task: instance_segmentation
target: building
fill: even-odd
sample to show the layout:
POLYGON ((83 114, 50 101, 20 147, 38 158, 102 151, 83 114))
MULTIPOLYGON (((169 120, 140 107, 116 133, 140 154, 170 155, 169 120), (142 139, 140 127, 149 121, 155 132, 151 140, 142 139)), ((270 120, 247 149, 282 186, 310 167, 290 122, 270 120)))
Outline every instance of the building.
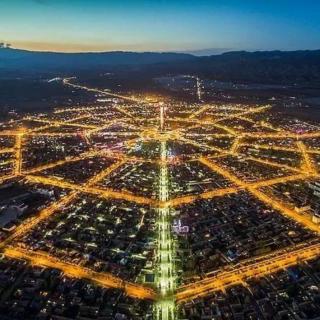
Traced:
POLYGON ((25 211, 27 208, 27 206, 23 204, 19 204, 21 205, 14 205, 5 207, 0 213, 0 227, 3 228, 10 226, 10 224, 15 222, 25 211))

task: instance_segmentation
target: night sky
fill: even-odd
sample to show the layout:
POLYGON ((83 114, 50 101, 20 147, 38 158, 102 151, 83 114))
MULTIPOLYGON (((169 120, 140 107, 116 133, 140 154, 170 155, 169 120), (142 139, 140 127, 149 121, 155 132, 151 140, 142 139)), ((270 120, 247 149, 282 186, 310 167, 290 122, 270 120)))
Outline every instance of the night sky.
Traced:
POLYGON ((65 51, 104 51, 117 50, 140 51, 187 51, 203 54, 234 50, 275 50, 320 49, 320 1, 316 0, 295 1, 279 0, 211 0, 207 1, 173 0, 162 1, 144 0, 93 0, 89 1, 81 0, 0 0, 0 40, 11 43, 15 47, 36 50, 65 51))

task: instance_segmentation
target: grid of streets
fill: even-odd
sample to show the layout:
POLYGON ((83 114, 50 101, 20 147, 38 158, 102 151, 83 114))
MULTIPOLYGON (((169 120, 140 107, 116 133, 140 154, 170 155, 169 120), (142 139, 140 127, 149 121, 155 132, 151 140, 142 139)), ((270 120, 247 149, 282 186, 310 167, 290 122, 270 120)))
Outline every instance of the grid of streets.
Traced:
MULTIPOLYGON (((67 276, 91 281, 99 286, 121 290, 134 299, 154 301, 154 319, 177 320, 179 306, 187 302, 239 284, 247 286, 246 281, 255 278, 260 278, 301 262, 317 258, 320 254, 320 244, 318 240, 319 225, 312 214, 297 210, 298 204, 282 194, 281 186, 288 184, 294 189, 294 183, 316 183, 319 178, 320 131, 313 127, 290 131, 265 120, 268 114, 272 113, 269 106, 187 104, 174 102, 160 103, 125 96, 74 84, 74 79, 65 79, 63 83, 77 90, 86 90, 98 95, 113 98, 104 105, 65 108, 57 109, 54 113, 33 115, 5 124, 0 132, 0 137, 4 146, 0 150, 2 175, 0 181, 3 186, 13 180, 22 184, 48 190, 58 190, 59 195, 38 212, 24 220, 2 237, 0 248, 6 258, 28 261, 31 265, 59 269, 67 276), (230 259, 227 270, 224 264, 217 268, 207 268, 198 274, 185 277, 178 272, 179 240, 184 241, 191 226, 184 226, 193 219, 183 219, 189 209, 201 204, 215 208, 215 201, 240 201, 244 199, 270 213, 278 215, 285 221, 310 233, 306 240, 267 252, 237 260, 230 259), (70 259, 64 254, 66 250, 52 247, 51 235, 63 225, 58 216, 68 218, 81 213, 81 207, 92 203, 98 208, 102 202, 106 210, 115 212, 116 225, 121 224, 121 215, 133 208, 132 214, 132 224, 136 224, 127 248, 112 248, 114 252, 128 253, 135 244, 135 240, 143 228, 152 230, 150 243, 152 248, 142 263, 142 252, 136 252, 137 266, 132 262, 135 272, 129 275, 119 267, 117 272, 96 267, 105 258, 98 256, 95 266, 70 259), (82 166, 84 177, 68 176, 76 165, 82 166), (54 143, 60 157, 45 151, 44 145, 54 143), (51 245, 37 245, 39 236, 50 239, 51 245), (205 187, 197 188, 193 186, 194 174, 201 171, 197 184, 205 187), (85 167, 95 162, 100 164, 92 170, 85 167), (145 281, 143 276, 154 275, 154 281, 145 281)), ((120 264, 125 265, 127 258, 122 258, 120 264)), ((186 271, 185 266, 180 266, 181 271, 186 271)))

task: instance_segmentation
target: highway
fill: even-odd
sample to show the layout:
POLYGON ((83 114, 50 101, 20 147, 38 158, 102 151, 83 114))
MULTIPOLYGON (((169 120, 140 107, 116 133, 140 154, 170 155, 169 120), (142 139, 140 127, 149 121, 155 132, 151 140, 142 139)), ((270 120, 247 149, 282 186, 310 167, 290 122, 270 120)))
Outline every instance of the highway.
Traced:
POLYGON ((241 143, 240 146, 250 147, 251 149, 255 149, 260 150, 258 149, 275 150, 282 151, 295 152, 299 151, 297 148, 281 146, 269 145, 262 144, 246 143, 241 143))
MULTIPOLYGON (((97 93, 107 96, 109 96, 121 99, 127 101, 139 103, 150 103, 149 101, 145 100, 118 94, 117 94, 107 91, 100 90, 95 88, 91 88, 84 86, 74 84, 70 81, 75 78, 66 78, 62 80, 64 84, 72 87, 75 88, 97 93)), ((126 114, 128 117, 128 113, 120 108, 119 107, 119 111, 126 114)))
POLYGON ((298 168, 283 164, 278 163, 273 161, 259 158, 250 156, 246 157, 244 157, 245 160, 249 160, 269 166, 281 169, 286 169, 284 170, 292 171, 298 173, 303 173, 301 169, 302 168, 298 168))
POLYGON ((240 142, 240 138, 238 137, 236 137, 232 145, 230 150, 231 154, 237 154, 238 148, 239 150, 240 142))
POLYGON ((224 271, 224 270, 219 271, 213 276, 179 288, 176 297, 177 302, 181 303, 205 296, 217 291, 223 291, 229 287, 241 284, 245 284, 247 280, 255 278, 260 278, 295 265, 300 262, 308 261, 317 258, 320 254, 320 243, 311 244, 309 243, 304 243, 295 247, 274 252, 268 255, 258 258, 253 258, 228 268, 229 270, 224 271))
POLYGON ((98 126, 86 125, 85 125, 77 123, 73 123, 66 121, 60 121, 45 119, 32 117, 28 117, 24 119, 28 120, 43 123, 47 124, 46 126, 37 128, 30 131, 32 131, 33 132, 45 129, 45 128, 56 127, 64 126, 68 126, 85 129, 96 129, 97 127, 98 126))
POLYGON ((17 176, 21 174, 22 166, 22 147, 23 133, 20 131, 16 136, 16 141, 14 149, 15 151, 15 164, 14 175, 17 176))
POLYGON ((302 156, 302 163, 301 168, 302 170, 312 174, 316 174, 316 170, 312 162, 308 153, 305 145, 302 141, 298 141, 297 143, 298 149, 299 149, 302 156))
POLYGON ((72 157, 68 157, 64 159, 53 162, 35 167, 31 169, 25 170, 24 169, 24 174, 29 175, 27 174, 32 174, 54 168, 54 167, 61 166, 65 164, 75 162, 89 158, 100 155, 103 155, 103 152, 100 150, 91 150, 83 153, 78 156, 72 157))
POLYGON ((50 177, 37 176, 31 175, 26 175, 26 180, 32 183, 36 183, 58 187, 64 189, 76 190, 76 191, 90 194, 99 196, 104 199, 116 199, 125 200, 136 203, 140 204, 144 204, 151 205, 156 203, 156 200, 149 198, 140 196, 136 196, 135 194, 124 191, 117 191, 113 189, 105 188, 100 188, 86 185, 82 185, 76 184, 62 180, 50 177))
MULTIPOLYGON (((246 190, 262 202, 289 218, 294 220, 299 223, 303 225, 307 228, 315 232, 320 233, 320 227, 311 220, 311 217, 302 215, 298 213, 294 210, 290 208, 279 200, 271 197, 265 194, 257 189, 259 187, 270 185, 277 183, 283 183, 289 181, 296 180, 297 176, 292 179, 291 177, 286 177, 276 178, 272 183, 270 180, 268 184, 261 182, 250 184, 244 182, 231 173, 226 169, 207 159, 203 157, 199 161, 215 172, 220 174, 232 182, 240 188, 246 190)), ((302 178, 300 175, 298 178, 302 178)))
POLYGON ((3 148, 5 149, 0 149, 0 154, 11 153, 13 153, 15 150, 15 148, 3 148))
POLYGON ((199 102, 202 102, 202 94, 201 79, 198 77, 196 77, 196 89, 197 95, 199 102))
MULTIPOLYGON (((57 201, 53 202, 52 204, 40 211, 37 215, 23 221, 24 222, 17 226, 13 233, 8 237, 4 241, 0 242, 0 249, 3 248, 14 240, 20 238, 31 230, 37 225, 43 221, 48 219, 52 215, 58 211, 61 210, 75 200, 77 196, 81 193, 81 189, 74 187, 78 185, 70 185, 66 182, 62 182, 57 180, 55 186, 60 187, 63 189, 71 189, 72 191, 68 194, 62 197, 57 201), (63 186, 69 186, 66 188, 63 186)), ((120 161, 115 163, 111 166, 103 170, 98 174, 94 176, 89 180, 86 183, 82 188, 88 188, 104 178, 119 167, 124 164, 125 160, 120 161)), ((40 181, 44 181, 48 180, 47 184, 52 185, 53 179, 40 177, 34 179, 39 183, 43 183, 40 181)))
POLYGON ((190 119, 197 117, 199 115, 207 110, 211 108, 211 106, 209 105, 204 105, 195 112, 190 115, 189 118, 190 119))
MULTIPOLYGON (((168 206, 164 206, 157 209, 158 213, 157 222, 158 229, 156 259, 157 263, 156 284, 160 291, 158 300, 155 305, 155 320, 176 320, 176 313, 174 295, 176 279, 175 280, 174 247, 174 243, 171 232, 171 218, 170 209, 168 206)), ((165 203, 169 197, 169 182, 167 160, 167 141, 161 141, 160 158, 161 156, 159 179, 159 197, 160 201, 165 203)), ((161 109, 164 107, 160 107, 160 130, 163 133, 165 120, 164 119, 164 113, 161 109)))
POLYGON ((73 201, 76 197, 78 195, 76 191, 73 191, 59 200, 53 203, 49 206, 42 210, 35 216, 31 218, 25 220, 19 225, 15 229, 12 234, 0 243, 0 249, 2 249, 9 244, 14 240, 20 238, 41 222, 48 219, 51 215, 62 209, 73 201))
POLYGON ((198 200, 205 199, 203 200, 210 199, 217 197, 221 197, 230 194, 239 192, 240 188, 238 187, 231 187, 229 188, 216 189, 214 190, 206 191, 202 193, 198 194, 194 194, 182 196, 172 199, 169 200, 163 203, 163 206, 178 207, 183 205, 192 203, 198 200))
POLYGON ((64 275, 72 278, 85 279, 103 287, 110 288, 114 288, 122 290, 129 296, 133 298, 141 299, 156 300, 157 294, 152 289, 130 282, 124 281, 120 278, 116 277, 109 273, 99 272, 94 271, 69 262, 65 262, 46 253, 41 251, 33 251, 20 248, 7 247, 3 252, 6 257, 28 261, 31 265, 61 270, 64 274, 64 275))

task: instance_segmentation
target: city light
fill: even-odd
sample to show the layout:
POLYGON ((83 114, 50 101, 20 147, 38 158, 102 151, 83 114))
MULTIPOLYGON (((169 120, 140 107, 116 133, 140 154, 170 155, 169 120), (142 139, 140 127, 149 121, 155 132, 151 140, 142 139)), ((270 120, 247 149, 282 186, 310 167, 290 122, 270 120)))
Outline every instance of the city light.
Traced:
MULTIPOLYGON (((264 277, 304 261, 310 261, 320 255, 319 243, 309 239, 287 248, 261 254, 219 269, 190 276, 190 280, 181 279, 181 268, 178 264, 179 239, 187 243, 189 235, 198 227, 187 220, 195 219, 201 210, 195 209, 187 217, 185 209, 200 204, 206 206, 211 202, 237 197, 250 200, 247 205, 259 206, 260 214, 277 215, 317 236, 320 232, 317 217, 306 209, 307 205, 296 207, 289 191, 282 194, 281 186, 290 184, 311 183, 319 179, 318 165, 314 157, 320 154, 320 149, 312 139, 320 137, 320 130, 290 132, 258 117, 271 110, 269 106, 217 105, 199 103, 191 107, 167 100, 164 104, 157 99, 129 97, 98 89, 75 84, 75 78, 63 79, 63 84, 77 90, 83 90, 95 93, 100 97, 109 96, 117 100, 111 103, 110 109, 103 106, 58 108, 53 114, 43 114, 24 117, 15 129, 7 129, 0 132, 0 137, 9 137, 14 142, 0 149, 0 155, 11 155, 2 162, 13 168, 0 178, 1 185, 13 180, 39 189, 49 188, 48 192, 60 194, 52 198, 36 213, 21 221, 0 243, 0 248, 6 257, 28 261, 31 265, 57 269, 69 277, 86 280, 106 288, 119 289, 134 298, 154 301, 153 310, 156 320, 177 320, 180 305, 239 284, 247 287, 246 281, 264 277), (148 225, 150 233, 154 232, 153 244, 145 244, 145 248, 152 248, 152 254, 132 253, 131 258, 152 265, 154 281, 143 283, 143 263, 134 279, 125 279, 121 273, 115 276, 112 272, 98 271, 103 262, 96 260, 92 268, 84 265, 92 258, 86 252, 80 259, 88 259, 81 265, 55 255, 56 248, 50 247, 52 252, 45 252, 32 247, 26 240, 38 228, 61 215, 71 206, 75 210, 68 213, 69 217, 77 216, 80 209, 88 203, 91 198, 98 200, 97 209, 105 200, 112 204, 109 209, 110 213, 118 206, 127 214, 129 209, 123 209, 127 203, 134 208, 137 220, 126 235, 132 247, 138 233, 148 225), (81 173, 91 177, 82 181, 71 169, 83 161, 87 167, 81 173), (32 153, 52 141, 52 149, 39 154, 37 159, 32 153), (32 123, 32 128, 22 127, 21 123, 32 123), (76 139, 76 147, 72 147, 72 139, 76 139), (66 143, 59 143, 64 139, 71 139, 66 143), (178 169, 177 177, 172 173, 178 169), (90 169, 91 162, 96 164, 90 169)), ((120 265, 127 264, 128 250, 118 247, 111 250, 119 257, 120 265)), ((197 77, 197 97, 202 100, 201 83, 197 77)), ((226 252, 223 259, 233 261, 233 252, 226 252)), ((85 222, 92 213, 86 211, 80 215, 85 222)), ((120 227, 122 222, 121 217, 117 216, 113 225, 120 227)), ((204 236, 210 238, 211 232, 208 226, 204 236)), ((105 233, 109 235, 118 232, 110 228, 105 233)), ((96 246, 95 241, 87 242, 86 247, 96 246)), ((62 240, 73 243, 73 239, 68 237, 62 240)), ((55 231, 46 231, 46 236, 51 236, 55 231)), ((87 230, 95 233, 95 228, 91 226, 87 230)), ((97 221, 105 221, 104 217, 98 216, 97 221)), ((239 226, 244 223, 239 215, 239 226)))

